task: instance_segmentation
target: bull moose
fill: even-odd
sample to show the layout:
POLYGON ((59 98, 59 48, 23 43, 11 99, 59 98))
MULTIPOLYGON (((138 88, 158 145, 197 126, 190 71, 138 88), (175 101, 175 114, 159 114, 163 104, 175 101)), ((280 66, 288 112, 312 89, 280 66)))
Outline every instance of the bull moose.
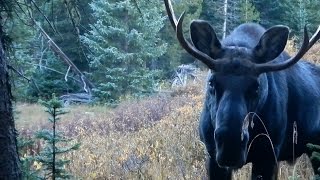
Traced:
POLYGON ((205 64, 211 71, 208 80, 206 96, 200 122, 199 130, 201 141, 203 141, 209 154, 207 169, 209 178, 218 180, 231 179, 232 170, 240 168, 248 162, 252 162, 252 179, 276 179, 278 169, 277 165, 278 161, 293 161, 307 151, 306 144, 311 143, 320 144, 320 68, 313 64, 303 61, 299 61, 303 56, 316 42, 320 37, 320 27, 309 41, 307 28, 304 29, 304 39, 300 49, 294 57, 290 57, 284 50, 287 42, 289 31, 288 27, 281 25, 274 26, 266 30, 262 26, 252 23, 243 24, 234 29, 227 37, 220 41, 212 27, 208 22, 201 20, 193 20, 190 25, 190 34, 192 43, 185 39, 182 28, 184 12, 177 21, 170 0, 164 0, 167 13, 170 21, 176 33, 177 38, 183 48, 190 54, 205 64))

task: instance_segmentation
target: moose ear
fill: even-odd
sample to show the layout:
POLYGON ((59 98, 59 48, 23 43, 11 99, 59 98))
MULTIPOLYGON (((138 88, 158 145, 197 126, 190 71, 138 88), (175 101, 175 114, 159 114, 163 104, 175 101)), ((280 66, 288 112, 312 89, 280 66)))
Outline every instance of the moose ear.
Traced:
POLYGON ((195 47, 202 52, 212 57, 213 58, 217 57, 216 56, 221 50, 222 49, 221 44, 217 37, 215 32, 211 25, 207 22, 202 20, 193 20, 190 26, 190 29, 191 39, 195 47))
POLYGON ((259 42, 256 46, 253 51, 255 57, 259 62, 256 63, 264 63, 274 59, 281 54, 285 47, 287 42, 289 32, 289 28, 286 26, 278 25, 272 27, 265 32, 262 36, 259 42))

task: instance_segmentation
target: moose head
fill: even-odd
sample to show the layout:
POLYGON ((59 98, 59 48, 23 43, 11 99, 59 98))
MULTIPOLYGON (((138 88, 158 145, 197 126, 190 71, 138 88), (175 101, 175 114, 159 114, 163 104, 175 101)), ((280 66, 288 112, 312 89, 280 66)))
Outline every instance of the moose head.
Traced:
POLYGON ((200 20, 192 20, 190 27, 190 34, 192 43, 185 39, 182 28, 185 13, 183 13, 177 21, 170 0, 164 0, 169 19, 176 33, 177 38, 183 48, 191 55, 205 64, 212 72, 208 82, 206 102, 211 119, 211 123, 214 128, 213 134, 215 145, 215 159, 220 167, 240 167, 246 163, 249 138, 249 132, 247 128, 243 128, 245 118, 249 112, 255 112, 266 103, 268 95, 268 84, 266 74, 271 72, 282 71, 292 66, 299 61, 302 57, 313 45, 320 38, 320 33, 316 33, 309 42, 307 28, 304 29, 304 38, 301 48, 295 56, 281 61, 277 57, 281 56, 287 42, 289 31, 288 27, 280 25, 274 26, 265 31, 260 25, 252 24, 240 25, 235 35, 231 35, 222 41, 219 40, 213 28, 208 22, 200 20))

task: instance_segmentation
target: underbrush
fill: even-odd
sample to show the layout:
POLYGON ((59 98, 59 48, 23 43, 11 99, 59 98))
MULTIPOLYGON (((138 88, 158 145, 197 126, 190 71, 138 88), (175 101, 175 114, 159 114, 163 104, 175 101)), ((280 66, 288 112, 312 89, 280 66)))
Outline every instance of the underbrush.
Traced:
MULTIPOLYGON (((68 153, 66 158, 71 160, 70 164, 66 167, 77 179, 205 179, 205 159, 207 155, 204 146, 200 141, 198 135, 198 122, 203 103, 203 87, 195 84, 182 89, 177 89, 169 94, 148 98, 143 100, 131 101, 122 104, 114 109, 98 106, 74 106, 70 107, 70 113, 63 117, 63 124, 58 124, 58 129, 81 143, 81 149, 68 153)), ((45 127, 46 123, 39 123, 33 119, 28 125, 26 117, 31 120, 34 117, 46 119, 43 115, 37 115, 39 106, 32 104, 30 109, 25 105, 20 105, 18 109, 21 113, 17 123, 20 134, 26 133, 30 134, 38 128, 45 127)), ((295 167, 280 162, 279 179, 311 179, 312 175, 311 170, 311 166, 306 157, 301 157, 295 167)), ((234 174, 234 179, 249 179, 250 175, 250 163, 234 174)))
MULTIPOLYGON (((308 52, 304 55, 302 59, 316 64, 319 65, 320 61, 320 43, 317 43, 313 45, 308 52)), ((298 51, 296 44, 294 43, 294 39, 287 41, 287 45, 285 49, 287 53, 291 56, 294 56, 298 51)))

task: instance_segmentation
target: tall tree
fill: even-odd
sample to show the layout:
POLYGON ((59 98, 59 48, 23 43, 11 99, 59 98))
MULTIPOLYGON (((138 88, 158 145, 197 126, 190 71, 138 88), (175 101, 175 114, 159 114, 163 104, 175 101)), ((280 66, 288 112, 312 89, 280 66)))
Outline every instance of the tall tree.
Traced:
POLYGON ((286 10, 286 8, 284 5, 284 1, 276 0, 263 0, 265 1, 257 0, 253 0, 253 4, 257 10, 259 13, 260 11, 260 24, 266 28, 268 28, 274 25, 280 24, 284 24, 283 18, 283 14, 286 10))
POLYGON ((259 22, 260 18, 260 14, 255 7, 253 3, 249 0, 241 0, 240 13, 240 19, 241 23, 254 22, 259 22))
POLYGON ((319 7, 320 5, 320 1, 316 0, 286 0, 284 1, 283 2, 283 6, 286 7, 286 11, 283 12, 283 16, 282 18, 286 24, 290 27, 292 31, 291 35, 293 35, 297 37, 298 38, 294 38, 299 42, 296 43, 300 44, 301 39, 302 41, 304 25, 305 26, 306 24, 310 32, 314 32, 317 28, 320 23, 320 19, 318 18, 320 15, 319 7))
POLYGON ((210 22, 214 28, 218 36, 222 38, 226 35, 227 35, 237 26, 241 23, 240 20, 240 0, 229 1, 227 0, 220 0, 214 1, 208 0, 204 0, 203 2, 202 9, 201 18, 210 22))
POLYGON ((161 3, 157 0, 138 0, 134 1, 128 0, 113 0, 109 1, 101 0, 95 0, 90 5, 97 20, 95 23, 91 25, 91 31, 83 37, 83 42, 88 45, 91 52, 89 55, 91 68, 93 73, 92 77, 97 86, 95 90, 97 96, 102 100, 106 102, 113 102, 118 101, 120 97, 127 94, 132 95, 139 95, 152 92, 154 84, 154 76, 153 65, 157 58, 166 53, 166 45, 159 37, 159 32, 163 25, 164 18, 161 14, 161 3))
POLYGON ((200 18, 210 22, 210 23, 214 28, 218 36, 221 37, 223 36, 223 25, 225 21, 224 14, 225 16, 224 7, 226 7, 223 0, 219 0, 215 1, 209 0, 203 0, 202 7, 202 11, 200 17, 200 18))
POLYGON ((5 33, 4 28, 2 25, 4 23, 3 20, 9 16, 12 10, 14 2, 7 0, 0 2, 0 179, 13 179, 17 180, 22 179, 21 169, 17 149, 17 142, 16 137, 17 135, 13 118, 12 103, 11 87, 9 79, 8 68, 8 62, 5 53, 8 37, 5 33))

